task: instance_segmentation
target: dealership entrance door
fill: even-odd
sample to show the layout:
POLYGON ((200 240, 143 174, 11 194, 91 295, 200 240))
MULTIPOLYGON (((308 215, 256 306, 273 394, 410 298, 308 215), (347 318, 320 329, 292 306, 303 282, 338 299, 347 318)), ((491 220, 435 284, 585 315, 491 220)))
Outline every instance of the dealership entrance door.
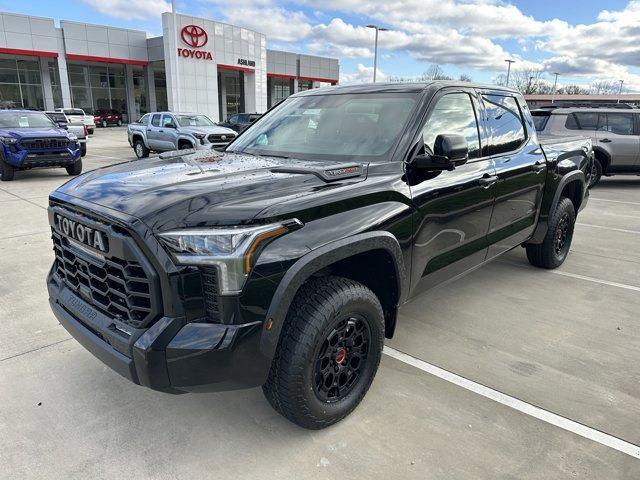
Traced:
POLYGON ((225 69, 218 69, 218 95, 219 103, 220 121, 224 121, 230 116, 235 114, 244 112, 245 99, 244 84, 244 72, 225 69))

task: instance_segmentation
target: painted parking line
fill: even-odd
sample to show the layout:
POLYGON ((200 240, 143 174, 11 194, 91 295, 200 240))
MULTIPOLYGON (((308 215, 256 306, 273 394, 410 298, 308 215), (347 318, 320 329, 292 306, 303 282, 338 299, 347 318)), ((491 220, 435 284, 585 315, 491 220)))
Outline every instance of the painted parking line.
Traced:
MULTIPOLYGON (((558 275, 590 282, 624 289, 633 291, 640 292, 640 287, 601 279, 597 278, 563 271, 555 269, 556 270, 533 270, 543 273, 558 275)), ((517 267, 530 269, 529 264, 522 264, 510 261, 500 260, 496 262, 517 267)))
POLYGON ((614 231, 625 233, 638 234, 640 234, 640 230, 633 230, 610 227, 609 227, 598 225, 578 222, 577 221, 576 225, 599 229, 614 231))
POLYGON ((545 422, 623 453, 640 459, 640 446, 636 445, 551 412, 470 380, 390 347, 384 346, 384 353, 388 356, 470 391, 545 422))
POLYGON ((640 202, 623 201, 606 199, 600 198, 596 198, 592 196, 590 196, 588 201, 593 201, 591 200, 597 201, 608 202, 622 204, 635 205, 640 206, 640 202))

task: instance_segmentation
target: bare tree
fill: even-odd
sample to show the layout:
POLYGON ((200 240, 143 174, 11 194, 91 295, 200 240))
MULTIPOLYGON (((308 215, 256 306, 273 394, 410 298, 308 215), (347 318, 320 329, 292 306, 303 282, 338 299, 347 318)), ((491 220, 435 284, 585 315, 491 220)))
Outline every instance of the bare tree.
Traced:
POLYGON ((459 77, 459 81, 466 82, 471 82, 473 81, 471 76, 467 74, 461 74, 459 77))
POLYGON ((571 95, 586 95, 590 94, 590 90, 578 85, 566 85, 560 88, 559 88, 557 93, 571 95))
POLYGON ((617 94, 620 90, 620 83, 616 81, 602 80, 598 80, 591 83, 590 93, 598 95, 599 94, 605 95, 606 94, 617 94))
MULTIPOLYGON (((546 93, 547 87, 547 82, 543 80, 543 71, 538 69, 529 68, 512 70, 509 80, 509 86, 516 88, 523 94, 546 93)), ((505 86, 506 84, 506 74, 499 74, 494 81, 495 84, 505 86)))
MULTIPOLYGON (((433 64, 427 70, 417 77, 411 77, 393 76, 389 77, 389 81, 393 83, 426 82, 436 80, 454 80, 452 76, 445 74, 443 70, 439 65, 433 64)), ((467 74, 461 74, 459 77, 459 81, 468 82, 472 82, 472 77, 467 74)))

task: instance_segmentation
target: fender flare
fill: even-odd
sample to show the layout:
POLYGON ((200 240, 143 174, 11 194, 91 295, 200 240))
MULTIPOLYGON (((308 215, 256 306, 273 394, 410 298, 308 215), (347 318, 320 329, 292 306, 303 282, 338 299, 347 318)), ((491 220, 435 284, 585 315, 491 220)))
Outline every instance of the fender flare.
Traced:
POLYGON ((597 153, 605 157, 606 159, 606 164, 602 165, 603 169, 603 173, 606 173, 607 167, 612 164, 611 163, 611 157, 610 153, 606 151, 606 150, 599 146, 595 146, 594 148, 593 146, 594 158, 595 159, 596 152, 597 153))
POLYGON ((180 142, 183 141, 188 141, 193 149, 197 148, 195 143, 200 143, 195 138, 188 135, 183 134, 179 134, 178 138, 177 139, 176 148, 179 148, 180 142))
POLYGON ((555 191, 553 200, 550 206, 548 214, 546 215, 544 219, 540 219, 532 237, 527 243, 534 244, 539 244, 543 242, 548 229, 548 218, 555 209, 560 199, 561 194, 565 186, 571 182, 578 180, 582 185, 580 204, 584 204, 586 180, 584 173, 580 170, 574 170, 563 176, 558 185, 555 191))
POLYGON ((278 344, 281 332, 293 299, 304 282, 314 274, 326 267, 339 261, 364 252, 383 249, 393 257, 396 273, 398 293, 398 304, 404 292, 408 292, 408 276, 405 271, 402 252, 398 241, 394 235, 385 231, 377 231, 359 234, 340 240, 333 241, 306 254, 295 262, 288 270, 280 282, 272 299, 263 324, 260 343, 260 350, 268 358, 273 358, 278 344), (271 328, 267 329, 270 324, 271 328))

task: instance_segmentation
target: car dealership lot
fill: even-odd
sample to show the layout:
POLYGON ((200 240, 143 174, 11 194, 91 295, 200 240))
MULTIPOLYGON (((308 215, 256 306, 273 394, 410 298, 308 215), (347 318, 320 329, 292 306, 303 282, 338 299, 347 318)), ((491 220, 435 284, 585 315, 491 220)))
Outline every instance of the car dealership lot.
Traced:
MULTIPOLYGON (((47 193, 68 178, 64 169, 17 172, 15 182, 0 184, 0 314, 5 326, 0 345, 0 478, 101 478, 105 477, 174 478, 192 476, 230 478, 319 478, 351 475, 372 478, 640 478, 640 460, 631 456, 456 385, 389 356, 384 356, 377 378, 360 407, 344 421, 322 432, 305 431, 287 422, 268 406, 259 389, 226 393, 170 396, 132 385, 95 359, 59 326, 48 306, 44 279, 53 258, 46 215, 47 193)), ((457 281, 430 292, 402 309, 395 339, 386 342, 389 347, 540 408, 633 444, 640 445, 637 419, 640 414, 640 335, 637 325, 640 298, 640 176, 605 179, 592 192, 589 205, 579 216, 571 254, 559 271, 549 272, 530 267, 521 248, 457 281)), ((89 142, 84 170, 134 158, 123 128, 99 129, 89 142)))

